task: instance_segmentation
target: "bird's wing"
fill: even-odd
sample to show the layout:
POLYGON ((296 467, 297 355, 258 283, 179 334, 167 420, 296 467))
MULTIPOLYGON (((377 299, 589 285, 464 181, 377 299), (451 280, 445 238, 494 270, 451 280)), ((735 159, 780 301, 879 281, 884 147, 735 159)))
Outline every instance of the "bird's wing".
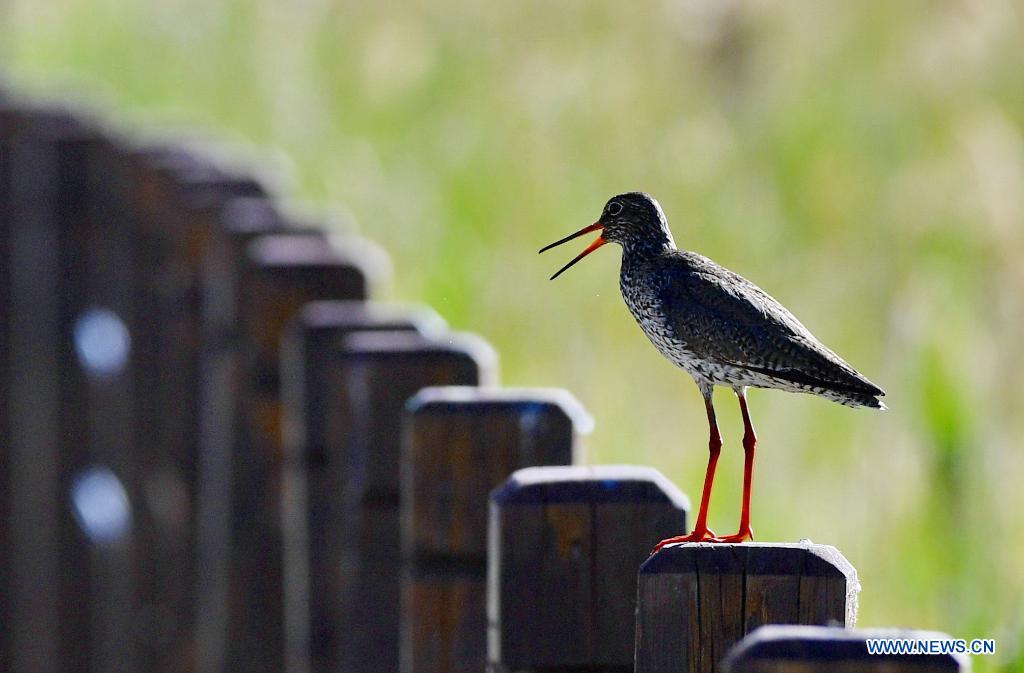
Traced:
POLYGON ((666 259, 668 272, 661 277, 660 296, 674 332, 698 356, 812 387, 821 387, 869 395, 885 395, 882 391, 817 339, 798 319, 776 300, 752 282, 696 253, 675 252, 666 259))

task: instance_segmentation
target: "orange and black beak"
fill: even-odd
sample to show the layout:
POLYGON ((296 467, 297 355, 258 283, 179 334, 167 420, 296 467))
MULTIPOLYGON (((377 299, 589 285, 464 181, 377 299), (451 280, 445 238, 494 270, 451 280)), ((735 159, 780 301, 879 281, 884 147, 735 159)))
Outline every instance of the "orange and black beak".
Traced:
MULTIPOLYGON (((607 243, 606 239, 599 235, 592 243, 577 256, 555 273, 549 280, 553 280, 593 251, 607 243)), ((546 246, 538 252, 541 253, 581 236, 593 231, 603 230, 605 224, 599 221, 566 237, 546 246)))

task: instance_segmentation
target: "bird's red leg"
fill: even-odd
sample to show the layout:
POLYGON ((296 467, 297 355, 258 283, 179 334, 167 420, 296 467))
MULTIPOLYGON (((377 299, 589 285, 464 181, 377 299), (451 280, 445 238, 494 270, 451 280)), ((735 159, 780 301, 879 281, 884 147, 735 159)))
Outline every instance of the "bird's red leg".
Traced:
POLYGON ((698 542, 715 538, 715 533, 707 528, 707 518, 711 492, 717 463, 721 450, 722 440, 718 427, 715 413, 712 402, 711 387, 702 387, 710 430, 709 445, 709 456, 698 517, 693 531, 687 535, 677 536, 665 539, 658 543, 652 551, 652 554, 669 544, 684 542, 698 542))
POLYGON ((744 450, 744 473, 743 494, 740 525, 736 534, 714 539, 717 542, 742 542, 746 540, 753 540, 753 534, 750 524, 750 502, 754 455, 756 440, 756 435, 750 419, 744 388, 737 388, 736 394, 740 404, 744 425, 744 434, 742 443, 744 450))

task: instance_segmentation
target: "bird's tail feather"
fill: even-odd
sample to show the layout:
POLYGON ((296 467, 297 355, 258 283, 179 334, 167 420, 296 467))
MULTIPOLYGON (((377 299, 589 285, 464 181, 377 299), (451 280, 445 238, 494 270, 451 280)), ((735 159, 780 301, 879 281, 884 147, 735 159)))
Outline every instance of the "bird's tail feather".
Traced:
POLYGON ((863 407, 872 408, 884 411, 888 409, 885 403, 881 401, 878 397, 869 395, 856 395, 844 394, 843 399, 837 400, 842 404, 852 407, 863 407))

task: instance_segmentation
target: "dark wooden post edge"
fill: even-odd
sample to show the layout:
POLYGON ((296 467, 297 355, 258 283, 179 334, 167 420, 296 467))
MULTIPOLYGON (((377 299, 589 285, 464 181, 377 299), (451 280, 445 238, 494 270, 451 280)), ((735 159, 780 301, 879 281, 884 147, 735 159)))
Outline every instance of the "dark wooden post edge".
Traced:
POLYGON ((722 673, 828 673, 837 670, 866 673, 886 673, 897 670, 908 673, 952 673, 970 670, 970 662, 966 654, 955 652, 939 654, 869 654, 867 641, 903 639, 915 641, 948 641, 952 638, 945 633, 918 630, 886 629, 851 630, 838 627, 787 625, 766 625, 754 630, 732 648, 722 663, 722 673))

